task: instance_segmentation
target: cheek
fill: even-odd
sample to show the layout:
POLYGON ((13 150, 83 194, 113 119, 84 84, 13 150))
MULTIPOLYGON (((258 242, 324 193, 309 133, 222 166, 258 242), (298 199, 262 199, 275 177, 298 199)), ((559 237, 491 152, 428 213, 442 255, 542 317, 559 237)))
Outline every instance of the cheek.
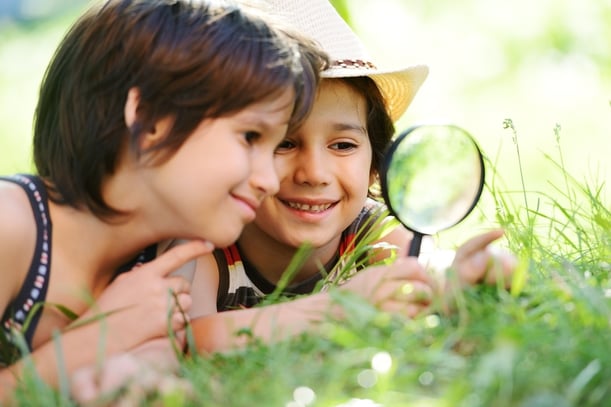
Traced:
POLYGON ((361 190, 363 189, 367 190, 372 183, 376 180, 375 173, 371 169, 371 159, 370 155, 365 155, 360 159, 355 159, 350 168, 345 169, 346 175, 350 174, 350 178, 355 189, 361 190))
POLYGON ((281 184, 283 180, 290 176, 292 171, 291 160, 286 156, 277 156, 277 154, 274 158, 274 167, 277 175, 281 184))
POLYGON ((265 230, 271 226, 278 217, 275 215, 276 211, 275 207, 278 203, 274 201, 274 197, 265 198, 258 210, 257 209, 256 216, 254 222, 259 228, 265 230))

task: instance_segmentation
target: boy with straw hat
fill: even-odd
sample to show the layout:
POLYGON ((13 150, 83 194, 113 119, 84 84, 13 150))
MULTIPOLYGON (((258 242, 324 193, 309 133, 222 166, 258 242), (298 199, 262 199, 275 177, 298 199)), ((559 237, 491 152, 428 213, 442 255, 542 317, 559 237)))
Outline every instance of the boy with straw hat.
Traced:
MULTIPOLYGON (((287 294, 310 294, 321 284, 345 280, 363 267, 373 265, 393 254, 392 250, 371 250, 365 260, 347 266, 351 252, 367 238, 369 245, 382 248, 395 247, 402 257, 412 235, 404 227, 397 227, 380 238, 386 219, 379 219, 385 208, 370 191, 378 175, 384 154, 394 133, 393 122, 403 114, 429 71, 423 65, 386 69, 378 68, 359 39, 327 0, 296 1, 292 0, 266 0, 261 7, 319 44, 330 57, 330 66, 322 72, 322 79, 312 111, 302 126, 290 134, 276 149, 276 168, 281 182, 278 194, 266 198, 257 212, 256 220, 246 226, 236 244, 214 252, 215 261, 202 262, 196 269, 195 281, 201 281, 201 275, 210 273, 209 281, 218 274, 216 310, 211 307, 210 298, 215 291, 208 291, 207 297, 195 294, 191 317, 255 305, 267 295, 275 291, 291 261, 304 243, 309 244, 311 251, 283 291, 287 294)), ((485 272, 483 265, 473 270, 465 265, 477 254, 487 257, 486 246, 501 235, 501 231, 492 231, 471 242, 459 253, 457 266, 465 274, 485 272)), ((421 311, 421 304, 407 304, 403 307, 421 311)))

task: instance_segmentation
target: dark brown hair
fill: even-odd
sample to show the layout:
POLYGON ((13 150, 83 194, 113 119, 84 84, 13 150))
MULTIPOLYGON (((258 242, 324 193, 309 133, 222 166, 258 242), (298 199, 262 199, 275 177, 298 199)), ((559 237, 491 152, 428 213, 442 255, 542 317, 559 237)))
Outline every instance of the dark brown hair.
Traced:
POLYGON ((204 2, 191 2, 180 0, 111 0, 99 7, 92 8, 79 19, 64 37, 47 69, 41 87, 35 118, 33 148, 34 161, 39 175, 49 183, 50 200, 78 208, 86 207, 99 216, 108 216, 118 213, 105 203, 101 190, 102 180, 115 171, 121 153, 127 148, 139 155, 139 138, 161 118, 173 117, 173 127, 167 137, 154 148, 163 151, 162 158, 171 156, 204 118, 216 118, 237 112, 251 104, 293 87, 297 96, 291 126, 296 126, 309 111, 315 95, 319 72, 326 63, 326 57, 309 43, 293 33, 274 28, 261 17, 235 7, 214 7, 204 2), (129 129, 125 125, 124 108, 128 91, 135 86, 140 92, 136 123, 129 129))

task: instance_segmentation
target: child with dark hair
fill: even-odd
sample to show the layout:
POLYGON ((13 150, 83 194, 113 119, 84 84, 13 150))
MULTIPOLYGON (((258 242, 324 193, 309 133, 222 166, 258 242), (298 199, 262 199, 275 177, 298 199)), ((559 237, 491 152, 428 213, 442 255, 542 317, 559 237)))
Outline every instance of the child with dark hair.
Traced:
POLYGON ((74 24, 59 46, 45 74, 36 111, 33 146, 37 175, 18 174, 0 179, 0 271, 1 348, 0 397, 15 387, 25 368, 22 351, 27 348, 35 370, 44 381, 56 386, 60 366, 69 373, 95 361, 100 351, 109 356, 168 335, 168 321, 177 332, 185 327, 184 311, 191 307, 190 282, 170 273, 189 260, 235 241, 245 224, 252 221, 263 198, 279 190, 272 155, 288 130, 300 124, 312 105, 320 69, 326 64, 326 56, 299 35, 274 28, 265 18, 234 6, 175 0, 111 0, 90 9, 74 24), (190 241, 157 257, 156 242, 179 237, 190 241), (77 316, 76 320, 59 311, 68 309, 77 316))

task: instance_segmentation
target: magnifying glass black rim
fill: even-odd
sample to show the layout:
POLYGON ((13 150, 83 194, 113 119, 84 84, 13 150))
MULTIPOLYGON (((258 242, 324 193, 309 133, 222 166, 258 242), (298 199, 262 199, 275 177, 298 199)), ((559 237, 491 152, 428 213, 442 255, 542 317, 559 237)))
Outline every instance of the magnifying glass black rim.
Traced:
POLYGON ((402 140, 418 128, 425 127, 449 127, 454 128, 464 133, 469 139, 474 146, 478 155, 481 173, 480 181, 477 192, 470 206, 463 216, 453 224, 441 229, 437 232, 450 228, 461 222, 470 214, 477 204, 482 194, 485 181, 485 167, 483 157, 481 150, 475 140, 467 131, 460 127, 452 124, 423 124, 413 126, 400 133, 387 150, 386 154, 384 155, 383 168, 380 174, 380 179, 382 195, 390 213, 398 220, 409 230, 420 235, 428 235, 409 226, 405 225, 392 206, 388 192, 388 182, 387 175, 390 165, 392 157, 402 140))

